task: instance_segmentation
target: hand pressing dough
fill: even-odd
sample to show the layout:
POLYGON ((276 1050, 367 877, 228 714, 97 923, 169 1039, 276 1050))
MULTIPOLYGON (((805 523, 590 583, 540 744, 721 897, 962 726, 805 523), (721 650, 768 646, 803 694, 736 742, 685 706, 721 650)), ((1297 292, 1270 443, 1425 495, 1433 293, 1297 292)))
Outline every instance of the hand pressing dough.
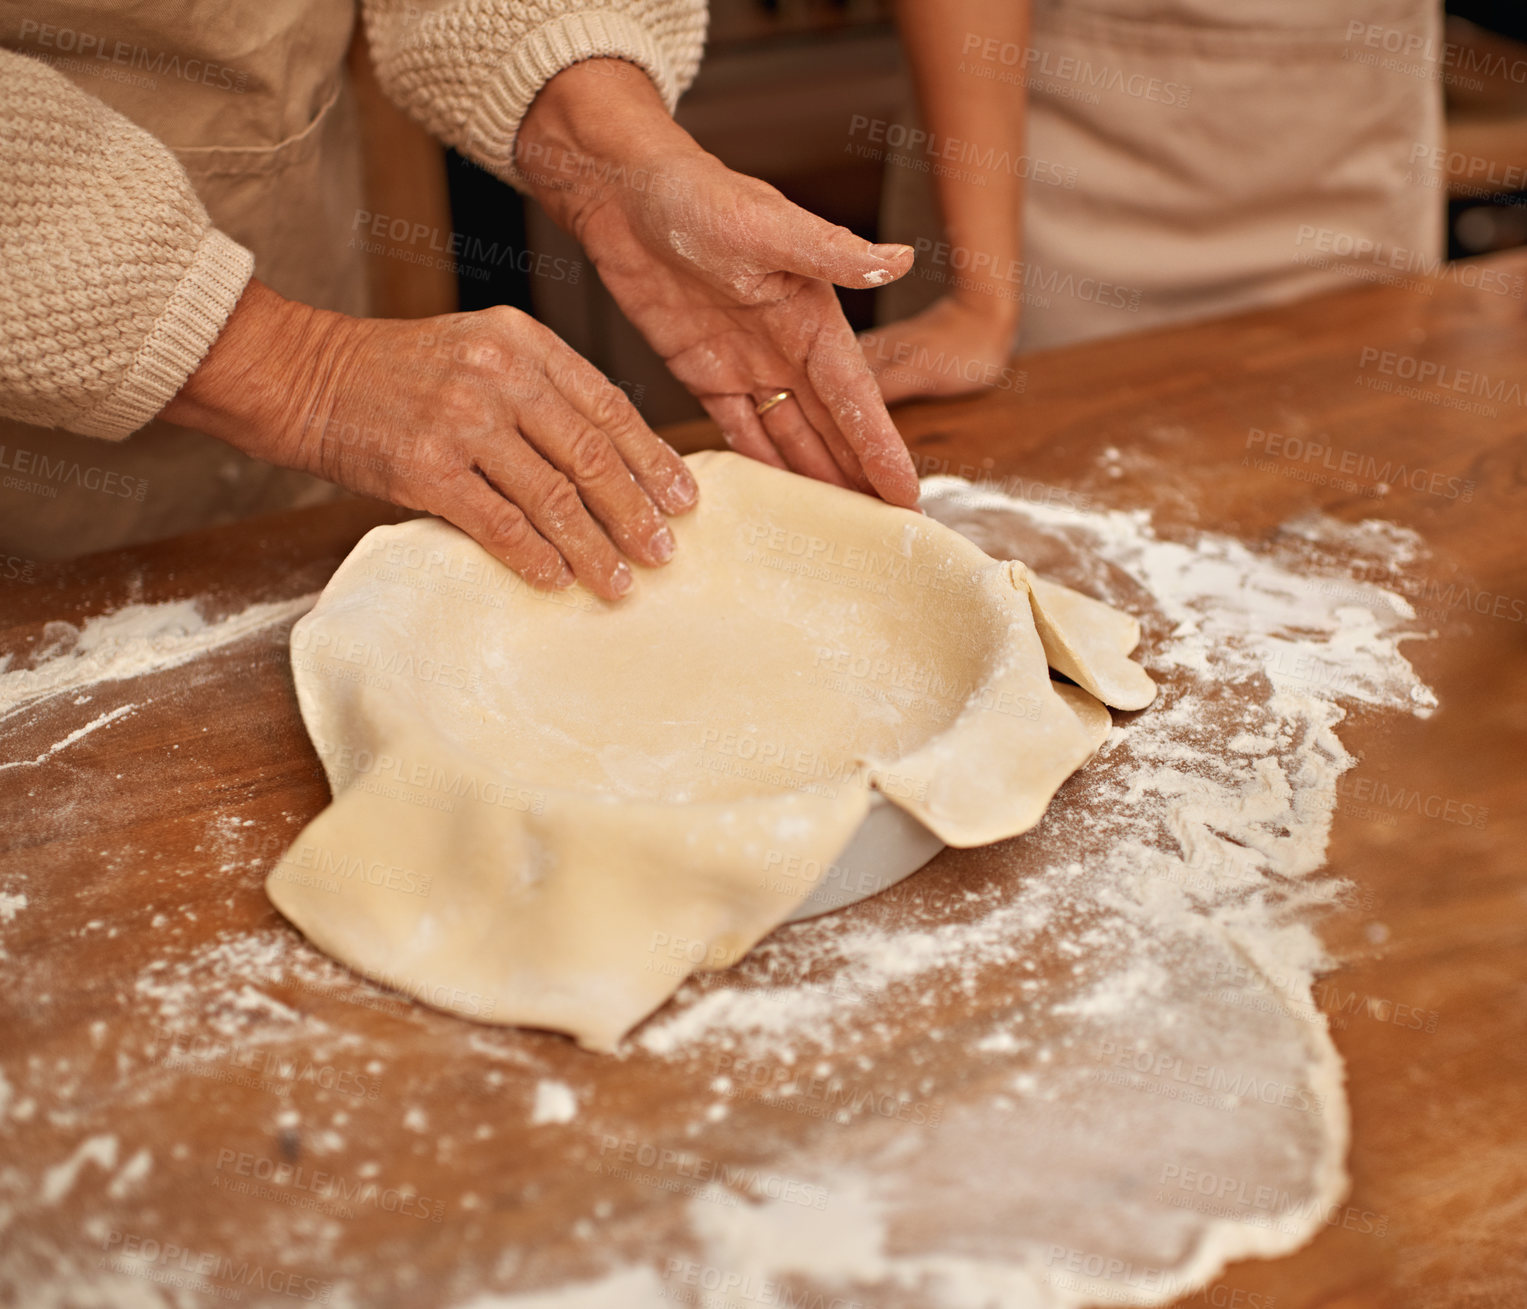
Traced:
POLYGON ((552 596, 532 590, 454 527, 430 518, 373 530, 355 547, 291 638, 300 709, 330 781, 334 801, 306 828, 266 880, 270 899, 318 946, 370 977, 439 1008, 487 1022, 557 1029, 603 1051, 666 1000, 692 970, 731 965, 810 894, 815 881, 792 870, 830 868, 879 792, 953 846, 982 844, 1025 832, 1108 732, 1106 704, 1141 708, 1155 688, 1127 656, 1139 634, 1132 619, 983 552, 934 520, 725 452, 690 455, 701 507, 671 524, 679 546, 669 566, 642 574, 635 595, 610 606, 578 587, 552 596), (1051 665, 1080 685, 1051 683, 1051 665))

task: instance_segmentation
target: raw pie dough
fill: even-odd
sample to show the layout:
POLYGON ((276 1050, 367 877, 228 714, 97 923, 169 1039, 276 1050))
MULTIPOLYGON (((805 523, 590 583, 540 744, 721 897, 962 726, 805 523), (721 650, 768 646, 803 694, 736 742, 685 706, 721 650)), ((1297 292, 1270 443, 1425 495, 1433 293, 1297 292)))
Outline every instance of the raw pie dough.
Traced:
POLYGON ((364 974, 431 1005, 481 1021, 559 1029, 593 1050, 609 1050, 697 969, 731 965, 812 892, 808 870, 828 870, 880 793, 949 844, 970 847, 1032 828, 1057 789, 1108 734, 1108 710, 1145 707, 1156 687, 1128 655, 1140 636, 1135 619, 984 552, 931 519, 725 452, 688 457, 702 490, 700 508, 671 524, 679 546, 669 566, 642 574, 635 595, 610 606, 579 587, 551 596, 534 591, 457 529, 433 518, 373 530, 355 547, 291 638, 300 709, 330 781, 334 800, 302 833, 265 882, 271 901, 317 945, 364 974), (1051 682, 1052 667, 1077 685, 1051 682))

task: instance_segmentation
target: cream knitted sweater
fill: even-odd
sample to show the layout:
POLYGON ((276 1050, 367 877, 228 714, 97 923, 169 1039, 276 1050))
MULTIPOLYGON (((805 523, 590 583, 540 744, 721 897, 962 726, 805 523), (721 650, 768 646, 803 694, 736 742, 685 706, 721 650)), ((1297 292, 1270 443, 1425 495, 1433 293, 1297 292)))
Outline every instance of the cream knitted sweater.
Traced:
MULTIPOLYGON (((171 150, 41 61, 0 49, 0 416, 110 439, 122 439, 160 412, 204 358, 254 271, 254 256, 215 228, 171 150)), ((537 91, 557 72, 586 58, 606 56, 628 59, 647 71, 671 109, 698 67, 706 24, 702 0, 360 0, 379 80, 390 97, 432 133, 510 182, 517 126, 537 91)))

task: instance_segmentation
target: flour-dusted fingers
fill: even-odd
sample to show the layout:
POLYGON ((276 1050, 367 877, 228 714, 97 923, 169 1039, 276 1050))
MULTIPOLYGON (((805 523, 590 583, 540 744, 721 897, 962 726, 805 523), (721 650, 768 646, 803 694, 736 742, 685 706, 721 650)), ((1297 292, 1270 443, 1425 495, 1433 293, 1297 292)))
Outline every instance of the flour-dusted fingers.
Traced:
POLYGON ((761 421, 773 444, 794 471, 834 485, 850 488, 854 485, 841 469, 818 430, 808 421, 796 396, 792 396, 768 408, 761 416, 761 421))
POLYGON ((755 410, 755 401, 746 395, 701 396, 701 403, 719 427, 726 442, 735 451, 777 468, 788 469, 789 465, 776 447, 755 410))
POLYGON ((489 484, 521 509, 532 526, 556 548, 581 583, 602 598, 615 601, 630 591, 635 582, 631 569, 584 503, 574 483, 525 441, 511 435, 499 438, 491 450, 479 456, 475 465, 489 484))
POLYGON ((467 533, 485 549, 539 590, 556 590, 572 585, 576 577, 558 550, 541 535, 518 506, 506 498, 476 469, 463 468, 439 486, 439 503, 434 511, 467 533))
POLYGON ((906 507, 915 505, 920 493, 918 478, 904 441, 890 418, 873 374, 856 339, 845 323, 839 328, 824 329, 813 341, 806 359, 806 372, 813 389, 856 454, 864 472, 878 494, 888 502, 906 507))
POLYGON ((697 503, 698 484, 678 454, 648 426, 628 396, 591 364, 557 338, 545 362, 549 378, 575 410, 609 441, 642 491, 663 512, 673 516, 687 512, 697 503))
POLYGON ((839 428, 832 413, 808 383, 804 382, 795 395, 804 419, 810 423, 831 455, 844 480, 843 484, 871 495, 879 494, 866 475, 857 454, 839 428))
POLYGON ((649 566, 660 566, 673 556, 675 542, 661 511, 634 478, 632 471, 608 435, 558 394, 548 392, 525 418, 523 437, 568 479, 582 505, 627 556, 649 566))

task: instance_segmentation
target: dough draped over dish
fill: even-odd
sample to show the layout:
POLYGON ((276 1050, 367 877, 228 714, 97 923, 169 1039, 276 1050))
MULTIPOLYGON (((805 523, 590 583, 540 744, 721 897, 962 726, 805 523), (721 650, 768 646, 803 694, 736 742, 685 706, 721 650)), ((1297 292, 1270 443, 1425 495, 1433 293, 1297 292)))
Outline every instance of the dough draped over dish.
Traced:
POLYGON ((559 1029, 593 1050, 610 1050, 695 970, 728 967, 801 904, 876 803, 896 804, 948 844, 970 847, 1021 834, 1038 822, 1054 793, 1107 736, 1108 710, 1148 705, 1156 688, 1129 655, 1140 635, 1135 619, 983 552, 957 533, 926 517, 724 452, 689 456, 702 493, 698 510, 670 522, 679 546, 670 565, 642 574, 636 594, 612 606, 583 590, 537 593, 453 526, 432 518, 372 530, 354 549, 291 637, 298 702, 334 795, 266 878, 269 897, 316 945, 371 978, 431 1005, 481 1022, 559 1029))

